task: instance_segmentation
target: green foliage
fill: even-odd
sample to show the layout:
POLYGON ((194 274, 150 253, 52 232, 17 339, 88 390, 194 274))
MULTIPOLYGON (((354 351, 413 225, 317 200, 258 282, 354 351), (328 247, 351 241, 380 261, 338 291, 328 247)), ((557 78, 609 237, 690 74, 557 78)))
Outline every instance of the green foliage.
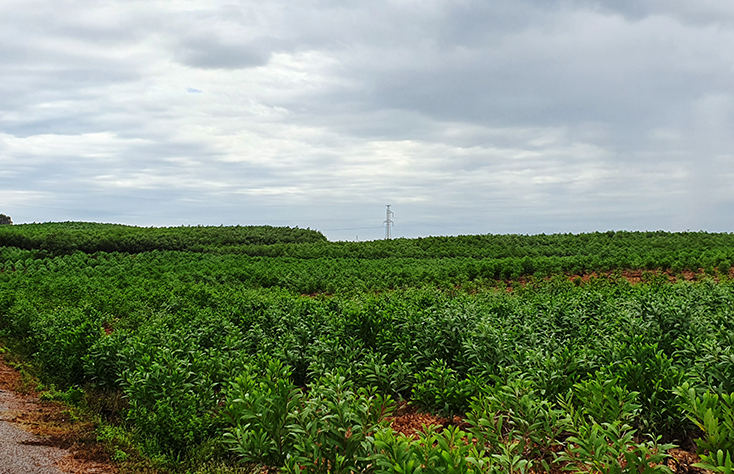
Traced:
POLYGON ((378 393, 386 394, 398 400, 403 400, 409 396, 415 377, 412 364, 401 359, 397 358, 388 364, 386 354, 378 355, 373 353, 369 353, 360 361, 357 364, 354 371, 354 378, 359 385, 365 387, 374 387, 378 393))
POLYGON ((32 346, 35 350, 34 356, 48 373, 56 380, 63 384, 80 384, 84 382, 83 360, 97 340, 101 337, 102 331, 101 325, 104 317, 91 310, 84 311, 77 308, 62 308, 55 311, 39 314, 30 325, 32 346))
POLYGON ((566 440, 566 448, 562 454, 558 455, 557 461, 569 463, 566 469, 581 472, 599 472, 603 474, 638 474, 671 473, 670 469, 661 463, 667 456, 666 451, 675 446, 671 444, 658 444, 659 437, 645 442, 635 442, 634 437, 635 431, 630 426, 619 421, 610 423, 592 424, 583 423, 572 427, 573 435, 566 440))
POLYGON ((633 336, 618 346, 615 362, 602 369, 603 377, 617 378, 619 383, 628 390, 637 393, 637 402, 642 408, 638 419, 645 430, 669 436, 686 428, 687 422, 677 409, 678 403, 673 390, 683 382, 684 372, 676 366, 674 360, 659 349, 657 343, 649 344, 644 342, 643 336, 633 336))
POLYGON ((125 331, 117 331, 108 335, 106 334, 97 339, 89 348, 86 355, 82 359, 83 368, 85 379, 99 387, 105 389, 118 387, 120 380, 120 376, 125 368, 122 361, 122 351, 126 346, 130 339, 128 335, 125 331))
POLYGON ((231 450, 246 462, 255 462, 274 467, 283 467, 286 472, 351 472, 365 468, 371 454, 371 436, 383 426, 385 416, 389 415, 393 406, 390 399, 365 388, 356 389, 340 374, 327 373, 303 392, 295 387, 290 380, 290 368, 264 355, 256 363, 245 366, 243 374, 232 383, 227 395, 226 416, 230 424, 224 437, 231 450))
POLYGON ((456 371, 447 366, 446 362, 442 360, 436 360, 428 368, 421 372, 415 374, 415 383, 412 398, 415 404, 425 409, 437 412, 445 416, 463 415, 469 407, 469 401, 474 393, 474 387, 469 379, 460 379, 456 371))
MULTIPOLYGON (((727 342, 729 334, 720 334, 721 343, 714 338, 704 341, 700 346, 692 345, 687 347, 700 350, 700 354, 695 354, 696 358, 696 362, 692 370, 693 374, 704 385, 723 392, 730 392, 734 391, 734 347, 727 342)), ((728 332, 728 329, 722 328, 722 332, 728 332)))
POLYGON ((225 434, 225 439, 235 453, 245 462, 253 462, 273 466, 283 466, 287 456, 293 454, 295 438, 289 425, 289 414, 297 408, 301 392, 292 383, 290 369, 279 362, 264 355, 257 363, 246 366, 243 372, 231 385, 227 393, 226 413, 230 426, 225 434))
POLYGON ((213 412, 219 400, 219 385, 215 379, 217 359, 204 351, 190 349, 190 336, 181 337, 174 333, 162 345, 152 348, 140 345, 133 346, 133 351, 139 351, 132 367, 123 370, 120 383, 129 404, 127 417, 139 431, 146 450, 151 454, 177 457, 186 451, 190 446, 195 445, 212 436, 216 427, 213 412))
MULTIPOLYGON (((464 474, 484 472, 496 472, 493 468, 493 459, 477 448, 471 435, 454 426, 439 432, 436 426, 424 427, 417 440, 401 435, 397 435, 390 429, 376 432, 374 436, 374 453, 371 457, 376 473, 404 474, 421 473, 431 474, 435 473, 464 474)), ((509 468, 507 472, 524 474, 529 463, 514 459, 509 463, 497 463, 509 468)))
POLYGON ((362 388, 355 390, 349 382, 340 374, 327 374, 308 387, 308 396, 300 399, 301 404, 289 413, 290 427, 295 438, 294 454, 288 458, 283 471, 291 473, 343 473, 364 471, 370 463, 371 447, 370 437, 383 426, 384 417, 390 414, 393 406, 391 399, 362 388))
POLYGON ((623 386, 619 384, 619 377, 606 378, 604 372, 597 372, 596 377, 575 384, 572 391, 573 407, 568 400, 563 400, 561 404, 572 417, 573 425, 579 425, 576 415, 583 417, 587 422, 599 424, 606 422, 620 422, 631 423, 639 415, 641 407, 637 402, 639 392, 630 392, 623 386))
POLYGON ((690 384, 686 383, 675 389, 675 393, 679 397, 682 408, 686 411, 687 415, 703 433, 703 437, 695 440, 704 465, 715 467, 706 467, 706 469, 715 470, 723 472, 731 472, 731 459, 734 454, 734 394, 718 393, 707 390, 700 396, 690 384))
POLYGON ((720 472, 726 474, 730 474, 734 473, 734 463, 732 460, 731 453, 720 450, 707 456, 702 456, 703 462, 692 464, 695 466, 713 472, 720 472))
POLYGON ((191 227, 145 228, 112 224, 103 224, 76 222, 23 224, 3 228, 0 232, 0 246, 17 247, 27 249, 39 249, 47 251, 54 255, 62 255, 80 251, 87 253, 104 252, 118 252, 137 253, 158 250, 183 250, 200 251, 210 248, 218 248, 235 245, 269 245, 287 243, 312 243, 326 241, 325 237, 319 232, 308 229, 262 226, 207 227, 201 226, 191 227))
POLYGON ((659 444, 660 436, 654 437, 646 441, 638 441, 637 431, 629 424, 639 416, 641 406, 636 403, 639 393, 627 391, 623 386, 618 385, 619 380, 615 378, 605 378, 605 373, 599 372, 595 378, 574 385, 573 391, 559 402, 565 413, 565 428, 570 435, 565 441, 565 450, 556 456, 556 462, 568 463, 565 469, 581 472, 622 473, 638 474, 671 473, 662 463, 668 457, 667 451, 675 446, 671 444, 659 444))
POLYGON ((471 410, 467 415, 467 421, 472 426, 469 430, 477 441, 477 445, 481 447, 497 459, 514 466, 519 459, 535 458, 545 462, 550 461, 551 449, 560 443, 559 437, 565 428, 564 413, 548 401, 541 398, 538 392, 529 381, 520 378, 510 381, 509 385, 498 385, 486 388, 483 395, 472 400, 471 410))
POLYGON ((51 385, 47 390, 42 391, 39 395, 39 399, 42 400, 61 401, 69 405, 79 406, 84 397, 84 391, 77 387, 70 387, 65 391, 60 391, 56 389, 55 385, 51 385))
POLYGON ((39 361, 58 388, 43 396, 73 400, 80 386, 125 395, 113 418, 130 427, 148 454, 180 460, 210 443, 223 450, 222 438, 238 459, 295 470, 377 470, 529 471, 549 468, 561 443, 574 469, 617 469, 611 458, 626 448, 640 473, 652 467, 640 457, 662 455, 665 446, 655 440, 683 439, 697 422, 705 429, 703 454, 716 466, 726 469, 729 448, 724 447, 728 420, 723 398, 696 415, 672 391, 687 381, 713 394, 729 393, 734 375, 734 283, 719 274, 734 257, 734 237, 728 234, 643 232, 540 236, 463 236, 359 243, 329 242, 312 230, 263 228, 191 228, 149 229, 67 223, 16 227, 0 230, 0 289, 0 332, 39 361), (469 413, 461 429, 434 430, 413 441, 382 429, 388 396, 449 417, 469 413), (717 279, 667 284, 668 276, 654 270, 674 266, 679 270, 709 268, 717 279), (589 440, 629 439, 634 439, 607 452, 595 451, 589 440), (629 284, 618 270, 646 269, 642 283, 629 284), (564 443, 568 434, 583 442, 564 443), (590 279, 590 271, 609 272, 590 279))

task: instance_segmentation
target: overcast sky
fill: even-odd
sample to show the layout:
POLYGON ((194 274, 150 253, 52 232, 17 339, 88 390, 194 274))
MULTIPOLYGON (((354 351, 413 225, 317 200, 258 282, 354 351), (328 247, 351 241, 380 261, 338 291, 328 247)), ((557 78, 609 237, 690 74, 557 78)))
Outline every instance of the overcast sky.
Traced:
POLYGON ((543 233, 619 230, 683 230, 734 231, 734 5, 731 0, 452 0, 229 0, 1 0, 0 5, 0 212, 10 215, 16 223, 77 220, 149 226, 263 224, 316 228, 333 240, 375 239, 384 237, 385 204, 393 205, 396 237, 492 233, 543 233))

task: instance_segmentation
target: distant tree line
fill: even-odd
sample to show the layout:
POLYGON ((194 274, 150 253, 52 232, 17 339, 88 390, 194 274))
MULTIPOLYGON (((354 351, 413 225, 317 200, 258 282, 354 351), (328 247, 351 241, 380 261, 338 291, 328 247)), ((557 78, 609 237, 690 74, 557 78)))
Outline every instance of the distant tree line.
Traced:
POLYGON ((0 225, 12 225, 13 223, 11 217, 4 214, 0 214, 0 225))
POLYGON ((313 243, 326 241, 326 237, 316 230, 285 227, 257 226, 209 226, 148 228, 122 225, 75 222, 58 223, 22 224, 0 229, 0 247, 15 247, 28 250, 44 250, 53 255, 64 255, 79 251, 87 253, 110 252, 138 253, 156 250, 166 250, 202 252, 212 248, 255 245, 264 246, 278 244, 313 243))

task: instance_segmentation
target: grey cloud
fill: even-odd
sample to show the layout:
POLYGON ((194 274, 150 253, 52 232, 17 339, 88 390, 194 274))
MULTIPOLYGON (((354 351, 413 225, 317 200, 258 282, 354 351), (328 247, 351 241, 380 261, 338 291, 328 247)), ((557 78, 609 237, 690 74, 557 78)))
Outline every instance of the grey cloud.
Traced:
POLYGON ((683 0, 648 0, 644 1, 626 0, 598 0, 591 2, 578 0, 571 3, 577 7, 584 8, 591 6, 598 8, 602 11, 619 14, 630 21, 638 21, 653 15, 663 15, 672 17, 683 23, 698 25, 725 25, 730 26, 734 25, 734 6, 730 2, 715 0, 705 0, 694 2, 683 0))
POLYGON ((183 63, 193 67, 209 69, 237 69, 261 66, 267 63, 271 53, 269 47, 258 46, 251 44, 224 44, 214 38, 190 38, 183 41, 177 48, 176 57, 183 63))
MULTIPOLYGON (((731 90, 732 72, 727 63, 721 61, 722 45, 734 42, 731 31, 699 31, 665 19, 651 19, 644 23, 631 24, 612 19, 587 14, 578 17, 578 21, 597 20, 600 30, 593 25, 573 24, 573 15, 566 15, 567 28, 524 30, 503 36, 504 41, 471 48, 448 48, 443 45, 419 44, 409 49, 355 49, 346 50, 340 73, 362 83, 362 89, 334 92, 331 100, 318 96, 313 99, 313 113, 318 121, 331 112, 341 116, 345 108, 396 110, 421 114, 442 121, 460 121, 497 126, 503 124, 542 126, 549 125, 577 127, 592 123, 600 124, 613 134, 618 146, 624 148, 619 135, 624 135, 632 147, 644 140, 652 124, 667 123, 678 125, 692 103, 712 87, 731 90)), ((482 16, 478 13, 475 22, 481 23, 482 16)))
POLYGON ((584 2, 569 0, 479 1, 351 1, 189 2, 186 9, 160 2, 104 2, 30 0, 0 4, 0 122, 0 168, 18 184, 11 195, 2 189, 0 197, 17 208, 1 210, 18 221, 79 219, 112 220, 143 225, 265 223, 325 228, 330 238, 380 238, 385 202, 392 202, 396 214, 395 236, 488 232, 575 232, 615 228, 722 229, 731 218, 734 129, 734 34, 730 2, 669 0, 584 2))

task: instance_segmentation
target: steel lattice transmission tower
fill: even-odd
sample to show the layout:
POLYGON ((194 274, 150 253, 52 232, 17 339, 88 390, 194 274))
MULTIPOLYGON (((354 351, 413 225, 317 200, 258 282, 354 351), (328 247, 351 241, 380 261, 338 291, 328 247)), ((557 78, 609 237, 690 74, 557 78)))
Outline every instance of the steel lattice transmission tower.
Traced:
POLYGON ((385 240, 391 240, 391 227, 395 224, 391 217, 394 217, 394 212, 390 210, 390 205, 387 205, 386 215, 386 219, 384 223, 386 225, 385 232, 385 240))

